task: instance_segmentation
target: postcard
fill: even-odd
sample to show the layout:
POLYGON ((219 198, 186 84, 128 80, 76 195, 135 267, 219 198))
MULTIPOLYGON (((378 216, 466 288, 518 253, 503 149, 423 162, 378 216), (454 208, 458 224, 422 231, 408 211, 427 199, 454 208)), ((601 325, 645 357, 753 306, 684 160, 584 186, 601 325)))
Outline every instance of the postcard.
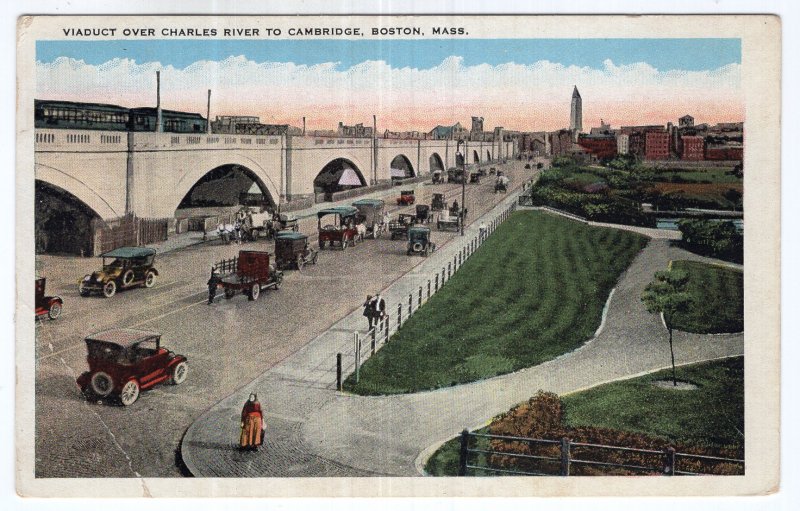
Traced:
POLYGON ((778 491, 780 351, 780 20, 772 16, 27 16, 18 20, 17 131, 16 475, 19 494, 32 497, 415 496, 759 495, 778 491))

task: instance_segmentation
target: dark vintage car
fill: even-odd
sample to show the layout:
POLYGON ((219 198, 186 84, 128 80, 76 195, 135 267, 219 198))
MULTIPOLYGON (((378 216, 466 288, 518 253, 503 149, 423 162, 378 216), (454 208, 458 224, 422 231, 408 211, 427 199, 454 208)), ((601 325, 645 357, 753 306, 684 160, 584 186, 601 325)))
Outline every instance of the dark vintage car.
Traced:
POLYGON ((432 216, 430 212, 430 206, 425 204, 418 204, 415 209, 416 214, 415 217, 415 223, 421 224, 426 223, 430 223, 432 216))
POLYGON ((406 238, 410 227, 415 224, 416 217, 415 215, 407 214, 399 214, 398 219, 390 222, 389 225, 390 238, 394 240, 399 238, 402 239, 406 238))
POLYGON ((88 370, 77 377, 77 383, 84 394, 91 399, 113 397, 118 398, 123 405, 128 406, 136 401, 141 391, 166 381, 176 385, 184 382, 188 374, 187 357, 175 353, 161 346, 161 333, 132 329, 114 329, 91 335, 86 338, 88 370))
POLYGON ((526 163, 524 167, 524 169, 531 169, 531 167, 530 163, 526 163))
POLYGON ((46 282, 46 278, 40 278, 35 280, 35 314, 37 318, 41 316, 47 316, 53 320, 61 315, 63 304, 63 299, 58 296, 45 296, 46 282))
POLYGON ((408 235, 407 255, 412 255, 419 254, 426 257, 432 253, 436 248, 435 243, 431 241, 431 229, 424 226, 414 226, 409 228, 408 235))
POLYGON ((432 172, 432 184, 440 184, 444 183, 445 180, 443 175, 443 171, 441 169, 437 169, 432 172))
POLYGON ((481 175, 479 172, 471 172, 470 175, 469 179, 469 183, 474 184, 478 184, 480 183, 481 175))
POLYGON ((380 199, 360 199, 351 204, 359 210, 359 221, 364 224, 367 236, 377 239, 385 232, 388 226, 384 224, 384 220, 385 202, 380 199))
POLYGON ((465 177, 465 173, 463 169, 457 168, 448 169, 447 176, 447 183, 454 183, 463 184, 465 177))
POLYGON ((444 209, 446 204, 445 202, 445 198, 443 193, 434 193, 432 197, 431 210, 434 211, 440 211, 444 209))
POLYGON ((410 205, 415 203, 415 199, 414 190, 404 190, 400 192, 400 196, 396 200, 398 205, 410 205))
POLYGON ((307 235, 289 230, 280 232, 275 235, 275 259, 277 269, 282 270, 290 268, 302 269, 305 264, 316 264, 318 252, 309 245, 307 235))
POLYGON ((103 261, 102 269, 85 276, 79 283, 79 292, 81 296, 88 296, 92 293, 101 293, 106 297, 112 297, 118 290, 141 286, 150 288, 154 285, 158 272, 153 266, 156 250, 151 248, 137 247, 122 247, 100 255, 103 261))
POLYGON ((357 239, 358 233, 356 227, 356 216, 360 213, 357 208, 350 206, 339 206, 321 210, 317 213, 318 219, 319 247, 323 249, 327 243, 332 247, 338 243, 342 250, 346 249, 350 243, 355 243, 357 239))

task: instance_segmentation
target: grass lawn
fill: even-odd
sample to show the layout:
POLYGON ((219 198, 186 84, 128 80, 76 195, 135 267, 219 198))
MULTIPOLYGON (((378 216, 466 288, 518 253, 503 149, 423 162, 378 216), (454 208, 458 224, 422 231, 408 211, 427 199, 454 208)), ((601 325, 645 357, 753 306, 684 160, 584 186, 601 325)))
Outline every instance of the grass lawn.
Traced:
MULTIPOLYGON (((562 402, 566 411, 566 426, 570 428, 592 427, 612 429, 664 439, 675 445, 684 447, 717 448, 725 447, 742 449, 744 444, 744 365, 743 356, 677 368, 679 378, 698 385, 698 389, 691 391, 675 391, 654 386, 651 382, 669 378, 671 371, 662 371, 634 379, 612 383, 563 397, 562 402)), ((445 443, 426 463, 426 472, 436 476, 457 476, 459 443, 457 438, 445 443)), ((477 448, 488 448, 488 441, 478 440, 477 448)), ((486 462, 484 456, 470 462, 479 465, 486 462)), ((487 433, 489 428, 482 428, 479 432, 487 433)))
POLYGON ((361 381, 355 385, 353 375, 344 382, 348 391, 366 395, 405 393, 450 386, 507 373, 544 362, 576 348, 592 336, 600 322, 603 307, 620 274, 647 242, 647 238, 625 231, 592 227, 543 212, 524 211, 515 213, 503 224, 428 303, 415 313, 379 352, 365 363, 361 370, 361 381))
POLYGON ((689 275, 687 291, 692 297, 692 305, 687 311, 675 315, 672 326, 679 330, 698 333, 718 333, 743 331, 743 271, 704 263, 688 261, 673 261, 671 268, 686 271, 689 275))

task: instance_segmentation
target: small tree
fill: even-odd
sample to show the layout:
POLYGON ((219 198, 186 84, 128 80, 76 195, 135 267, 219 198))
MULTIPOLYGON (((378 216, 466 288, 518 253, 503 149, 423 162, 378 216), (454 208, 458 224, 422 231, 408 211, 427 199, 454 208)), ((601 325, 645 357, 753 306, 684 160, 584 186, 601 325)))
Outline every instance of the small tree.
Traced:
POLYGON ((669 333, 669 344, 671 356, 673 385, 677 386, 674 351, 673 346, 673 322, 675 315, 687 309, 691 301, 691 295, 684 290, 688 281, 688 273, 680 270, 658 271, 654 280, 645 289, 641 299, 650 313, 662 313, 669 333))

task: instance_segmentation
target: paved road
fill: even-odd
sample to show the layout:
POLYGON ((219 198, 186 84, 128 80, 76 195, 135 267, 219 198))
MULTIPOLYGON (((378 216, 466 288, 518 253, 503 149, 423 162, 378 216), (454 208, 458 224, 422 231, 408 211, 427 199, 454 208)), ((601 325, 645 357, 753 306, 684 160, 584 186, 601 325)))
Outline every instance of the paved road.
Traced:
MULTIPOLYGON (((78 297, 77 280, 97 267, 97 259, 49 256, 36 257, 39 272, 48 277, 48 292, 65 298, 65 313, 56 321, 41 321, 36 326, 36 475, 40 477, 166 477, 183 475, 176 462, 178 445, 187 427, 212 405, 294 353, 331 326, 333 322, 359 307, 366 294, 386 287, 421 263, 422 258, 406 257, 404 241, 372 240, 345 251, 323 251, 318 264, 299 272, 289 272, 280 291, 265 291, 256 303, 241 296, 207 307, 205 285, 210 265, 220 259, 234 256, 240 248, 272 250, 271 243, 264 241, 239 247, 208 243, 168 253, 156 258, 161 277, 153 290, 137 289, 119 293, 111 299, 78 297), (83 336, 111 327, 135 327, 160 331, 166 346, 189 357, 191 374, 182 386, 161 385, 143 394, 136 404, 126 408, 85 402, 74 381, 86 367, 83 336)), ((505 196, 493 194, 490 180, 478 185, 467 185, 467 202, 472 220, 505 196)), ((431 192, 447 192, 449 201, 460 197, 460 186, 453 185, 422 186, 421 202, 429 202, 431 192)), ((506 168, 515 187, 533 174, 516 161, 506 168)), ((311 217, 300 222, 302 232, 315 232, 316 220, 311 217)), ((455 237, 455 233, 434 233, 434 240, 441 245, 455 237)))
MULTIPOLYGON (((362 321, 357 312, 350 315, 289 359, 272 368, 254 382, 217 404, 189 428, 182 446, 182 454, 193 475, 216 477, 237 476, 418 476, 425 459, 437 446, 463 429, 483 426, 493 417, 544 388, 562 395, 606 382, 668 367, 670 358, 665 329, 658 315, 648 314, 640 300, 641 293, 656 271, 663 270, 671 259, 705 260, 698 256, 670 246, 667 239, 653 239, 622 276, 609 301, 605 322, 600 334, 579 349, 547 363, 508 375, 437 391, 399 396, 363 397, 331 391, 333 353, 347 349, 348 333, 362 321), (268 428, 266 447, 257 453, 239 453, 233 444, 239 426, 238 411, 250 391, 258 391, 266 409, 268 428)), ((675 336, 676 360, 681 364, 743 354, 743 334, 704 336, 677 332, 675 336)), ((433 271, 451 255, 442 252, 393 285, 385 293, 389 301, 396 302, 430 275, 427 265, 433 271)), ((458 249, 458 239, 449 246, 450 253, 458 249)))

